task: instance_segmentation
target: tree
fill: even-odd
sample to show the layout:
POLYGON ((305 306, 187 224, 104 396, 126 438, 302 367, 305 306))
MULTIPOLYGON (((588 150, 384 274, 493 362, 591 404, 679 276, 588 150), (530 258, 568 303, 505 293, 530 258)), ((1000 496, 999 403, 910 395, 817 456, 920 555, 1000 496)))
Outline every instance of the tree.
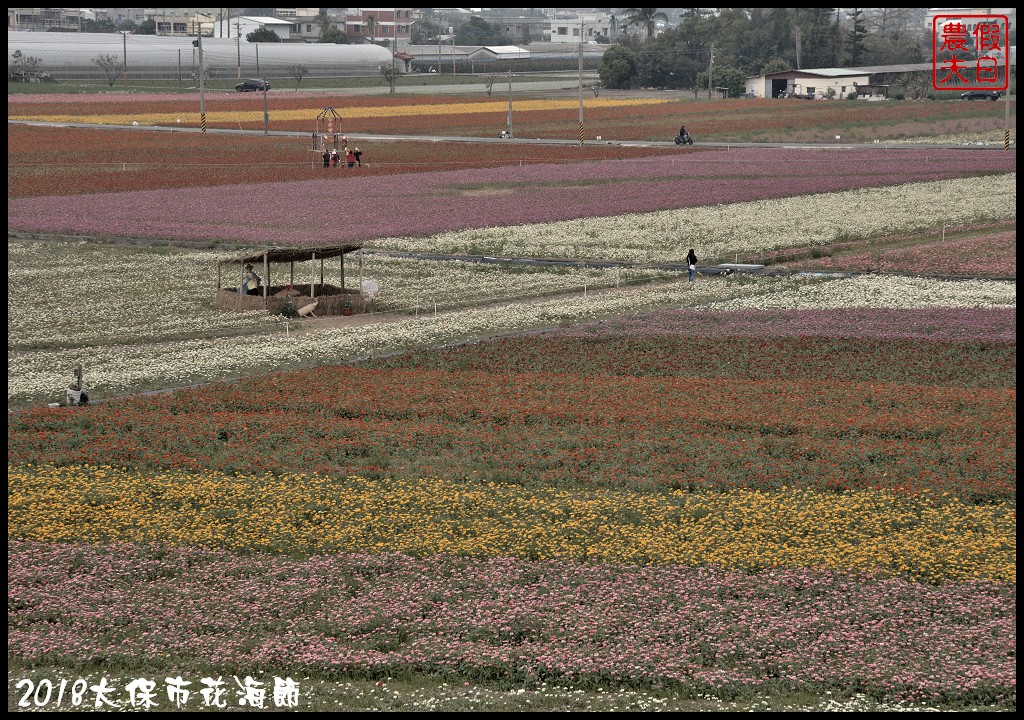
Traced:
POLYGON ((598 75, 603 87, 617 89, 628 89, 634 85, 637 69, 637 59, 634 51, 621 45, 614 45, 604 53, 598 71, 598 75))
POLYGON ((84 18, 81 24, 83 32, 98 33, 110 33, 117 32, 117 28, 112 20, 108 19, 98 19, 84 18))
POLYGON ((390 86, 390 93, 395 94, 396 81, 398 73, 397 69, 391 65, 382 65, 380 71, 383 78, 390 86))
POLYGON ((862 9, 856 8, 847 13, 852 22, 852 27, 848 35, 850 65, 854 67, 859 65, 863 62, 865 53, 864 40, 867 34, 865 15, 862 9))
POLYGON ((346 34, 338 28, 334 27, 330 27, 320 35, 319 43, 347 44, 348 41, 346 34))
POLYGON ((638 62, 636 83, 642 87, 656 87, 678 89, 693 87, 697 73, 708 68, 710 52, 710 38, 707 34, 693 35, 692 28, 687 28, 688 23, 684 22, 681 26, 664 32, 645 44, 637 51, 638 62))
POLYGON ((473 17, 456 30, 454 41, 458 45, 486 45, 504 42, 502 35, 491 25, 479 17, 473 17))
POLYGON ((374 43, 375 34, 377 27, 377 20, 375 15, 370 14, 372 15, 368 15, 365 21, 366 31, 370 38, 370 42, 374 43))
POLYGON ((796 58, 798 68, 816 68, 832 66, 836 39, 835 29, 831 21, 832 8, 794 8, 790 17, 793 28, 794 45, 798 54, 796 58))
MULTIPOLYGON (((714 69, 713 80, 716 88, 726 88, 729 96, 734 97, 741 95, 745 92, 745 82, 746 74, 737 68, 725 66, 723 67, 716 66, 714 69)), ((709 73, 705 71, 698 74, 696 81, 698 87, 707 88, 709 81, 709 73)))
POLYGON ((626 26, 643 26, 646 30, 646 36, 649 41, 654 36, 657 22, 668 22, 668 16, 656 8, 626 8, 623 12, 623 21, 626 26))
POLYGON ((24 55, 19 49, 12 53, 10 67, 11 74, 20 74, 37 72, 42 62, 42 58, 24 55))
POLYGON ((788 71, 792 69, 792 65, 784 59, 779 57, 774 57, 763 66, 759 70, 757 74, 768 74, 788 71))
POLYGON ((281 42, 281 38, 272 30, 265 27, 261 27, 256 30, 247 34, 246 37, 247 42, 254 43, 281 42))
POLYGON ((121 57, 111 54, 102 54, 94 57, 93 62, 103 69, 109 86, 113 86, 125 68, 121 57))
POLYGON ((419 19, 412 25, 411 36, 411 44, 426 44, 430 42, 436 42, 438 36, 442 33, 442 29, 439 25, 428 19, 419 19))
POLYGON ((871 59, 872 64, 913 64, 923 62, 931 39, 929 33, 923 31, 925 10, 920 8, 874 8, 865 10, 867 34, 864 39, 865 52, 871 59))
POLYGON ((487 95, 490 97, 492 93, 493 86, 497 79, 497 75, 486 75, 484 81, 485 87, 487 95))
POLYGON ((301 64, 295 64, 288 67, 288 74, 296 79, 296 91, 297 91, 302 78, 309 72, 308 68, 301 64))
POLYGON ((156 19, 148 19, 150 20, 145 20, 139 24, 135 31, 135 34, 142 35, 156 35, 156 19))
POLYGON ((323 38, 328 29, 331 27, 330 22, 330 17, 326 8, 321 8, 316 17, 316 21, 320 26, 320 42, 323 42, 323 38))

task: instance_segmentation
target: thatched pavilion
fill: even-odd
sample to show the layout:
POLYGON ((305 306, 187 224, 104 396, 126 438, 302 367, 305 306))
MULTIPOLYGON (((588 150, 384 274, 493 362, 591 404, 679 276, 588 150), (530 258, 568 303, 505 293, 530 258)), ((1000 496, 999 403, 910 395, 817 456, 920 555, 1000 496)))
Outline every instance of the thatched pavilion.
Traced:
MULTIPOLYGON (((289 297, 297 310, 317 300, 316 315, 340 315, 366 312, 366 305, 359 284, 354 287, 346 287, 345 254, 362 249, 362 243, 358 242, 339 246, 268 248, 262 252, 217 260, 217 287, 215 301, 219 308, 240 311, 264 309, 271 313, 278 314, 289 297), (238 290, 246 264, 251 264, 263 280, 255 294, 239 294, 238 290), (325 282, 325 261, 338 257, 338 285, 325 282), (312 270, 307 282, 296 281, 294 263, 310 261, 312 270), (272 276, 272 265, 289 264, 287 275, 282 268, 279 276, 272 276), (237 271, 224 272, 225 266, 229 268, 237 267, 237 271)), ((359 252, 358 272, 361 280, 362 258, 359 252)))

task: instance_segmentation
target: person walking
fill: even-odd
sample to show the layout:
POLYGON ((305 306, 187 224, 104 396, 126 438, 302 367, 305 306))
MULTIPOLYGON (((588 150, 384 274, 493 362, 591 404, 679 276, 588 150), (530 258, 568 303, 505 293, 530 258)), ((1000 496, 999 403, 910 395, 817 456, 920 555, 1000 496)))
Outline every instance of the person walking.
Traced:
POLYGON ((689 278, 689 282, 691 285, 695 282, 696 274, 696 265, 698 260, 693 248, 690 247, 686 260, 688 266, 689 278))
POLYGON ((330 163, 331 157, 330 152, 325 148, 322 155, 323 163, 323 167, 326 168, 330 167, 330 163))

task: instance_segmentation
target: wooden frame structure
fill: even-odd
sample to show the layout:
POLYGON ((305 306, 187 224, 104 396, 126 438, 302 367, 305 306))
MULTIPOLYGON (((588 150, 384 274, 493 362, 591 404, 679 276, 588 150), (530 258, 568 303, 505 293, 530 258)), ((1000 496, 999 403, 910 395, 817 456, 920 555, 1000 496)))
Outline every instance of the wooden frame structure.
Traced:
POLYGON ((216 307, 233 311, 264 310, 274 314, 280 313, 289 298, 297 310, 317 301, 316 315, 342 315, 366 312, 367 304, 362 294, 361 283, 355 288, 347 288, 345 284, 345 254, 360 250, 358 267, 360 279, 362 275, 362 242, 357 242, 344 245, 296 248, 271 247, 259 253, 217 259, 216 307), (239 294, 238 287, 243 281, 244 269, 247 264, 262 265, 262 283, 256 295, 239 294), (339 285, 326 283, 324 260, 339 258, 339 285), (289 263, 288 283, 273 284, 270 266, 275 263, 289 263), (295 263, 311 261, 312 272, 308 283, 296 284, 295 263), (224 266, 239 265, 238 285, 223 288, 224 266), (317 260, 319 260, 319 282, 317 282, 317 260))

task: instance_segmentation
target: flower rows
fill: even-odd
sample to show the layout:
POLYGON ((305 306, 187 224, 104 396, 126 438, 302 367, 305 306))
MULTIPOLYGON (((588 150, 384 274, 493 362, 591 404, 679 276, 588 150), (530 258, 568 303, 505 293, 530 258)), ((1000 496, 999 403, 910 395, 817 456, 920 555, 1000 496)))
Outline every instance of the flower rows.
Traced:
MULTIPOLYGON (((508 105, 503 101, 484 102, 457 102, 409 105, 375 106, 357 106, 344 109, 346 121, 368 118, 410 117, 461 115, 480 113, 498 114, 507 113, 508 105)), ((9 119, 27 122, 74 123, 93 125, 128 124, 136 122, 140 125, 173 125, 185 118, 193 125, 199 120, 194 107, 188 112, 139 113, 121 110, 115 114, 33 114, 9 115, 9 119)), ((263 110, 253 107, 246 110, 227 110, 207 112, 207 124, 263 123, 263 110)), ((521 112, 544 111, 563 111, 578 108, 578 103, 570 100, 519 100, 514 107, 521 112)), ((586 101, 587 108, 643 107, 668 102, 661 99, 619 99, 593 98, 586 101)), ((275 122, 302 121, 308 123, 322 111, 322 107, 302 107, 290 109, 274 109, 275 122)))
MULTIPOLYGON (((150 343, 190 337, 227 335, 279 328, 280 316, 268 316, 263 310, 241 313, 216 310, 211 303, 216 283, 216 260, 224 256, 208 252, 162 252, 83 242, 9 242, 8 348, 12 350, 53 347, 150 343), (125 312, 125 297, 132 297, 131 312, 125 312)), ((429 261, 365 254, 347 259, 348 285, 357 285, 360 279, 379 278, 374 308, 379 312, 448 310, 460 306, 568 292, 676 277, 675 273, 626 269, 549 269, 447 261, 429 261)), ((233 288, 239 283, 240 265, 222 266, 221 287, 233 288)), ((278 286, 289 275, 287 267, 276 266, 264 281, 278 286)), ((294 277, 308 279, 314 269, 309 262, 294 264, 294 277)))
MULTIPOLYGON (((847 142, 956 142, 979 133, 1002 138, 1002 116, 995 116, 981 103, 779 103, 772 100, 746 100, 741 103, 648 100, 612 101, 584 97, 587 135, 619 140, 669 140, 682 115, 700 139, 777 142, 833 142, 837 133, 847 142)), ((422 97, 399 95, 384 98, 302 92, 270 93, 267 98, 272 129, 311 132, 316 116, 324 106, 334 107, 343 117, 343 132, 416 135, 427 134, 493 136, 496 127, 505 126, 508 104, 484 96, 482 83, 480 96, 422 97), (451 112, 454 107, 466 108, 464 112, 451 112)), ((199 127, 196 96, 141 94, 127 95, 11 95, 9 117, 56 117, 109 116, 126 123, 159 116, 175 127, 199 127)), ((576 104, 536 99, 516 90, 513 100, 516 135, 531 138, 574 138, 577 130, 576 104)), ((224 127, 262 129, 263 97, 217 93, 207 96, 208 119, 221 120, 224 127)))
POLYGON ((819 270, 841 269, 882 272, 919 273, 938 275, 991 276, 1016 276, 1016 235, 1014 230, 971 237, 951 239, 938 245, 928 244, 846 254, 841 256, 786 263, 789 269, 813 268, 819 270))
MULTIPOLYGON (((890 323, 944 327, 933 341, 811 335, 793 338, 771 337, 772 314, 716 313, 709 323, 713 327, 736 317, 747 336, 684 334, 674 337, 642 332, 576 332, 506 339, 435 352, 386 358, 367 367, 337 367, 262 376, 258 382, 211 385, 166 396, 135 398, 78 410, 37 409, 19 413, 9 420, 9 458, 12 462, 113 463, 130 467, 279 473, 315 470, 335 476, 472 477, 533 487, 682 488, 727 491, 740 486, 763 491, 802 486, 822 492, 882 488, 907 492, 948 492, 969 500, 1005 500, 1015 497, 1015 341, 966 336, 952 341, 940 339, 975 316, 980 327, 992 322, 992 312, 886 314, 890 323), (308 434, 294 433, 295 427, 316 428, 308 434)), ((816 324, 854 327, 862 313, 818 314, 816 324)), ((999 315, 1005 333, 1015 326, 1015 313, 999 315)), ((700 323, 701 313, 688 313, 676 321, 700 323)), ((795 327, 814 326, 796 316, 795 327)), ((669 324, 654 315, 656 329, 669 324)))
POLYGON ((680 688, 692 694, 735 697, 749 692, 788 693, 859 692, 892 702, 1015 702, 1015 589, 985 581, 933 588, 899 579, 855 578, 839 572, 777 569, 753 574, 708 568, 579 563, 565 560, 532 562, 509 558, 478 560, 439 555, 418 559, 398 554, 341 554, 303 559, 133 545, 42 544, 14 541, 9 550, 9 652, 28 661, 164 664, 186 658, 213 667, 259 672, 286 666, 299 671, 388 678, 413 673, 531 687, 545 681, 592 688, 610 685, 680 688))
POLYGON ((150 542, 306 553, 397 552, 415 556, 443 554, 488 558, 561 559, 609 563, 708 565, 755 571, 780 567, 830 569, 932 582, 984 579, 1015 582, 1015 511, 1004 503, 972 507, 946 495, 913 497, 873 489, 838 495, 801 490, 786 493, 754 491, 711 493, 568 490, 446 480, 436 478, 375 480, 299 475, 264 477, 178 472, 141 473, 87 465, 69 468, 8 466, 9 535, 49 542, 150 542))
MULTIPOLYGON (((470 337, 516 332, 663 306, 721 309, 740 304, 735 298, 749 295, 770 299, 771 307, 801 309, 856 307, 895 308, 957 307, 972 308, 1016 307, 1014 283, 977 281, 962 282, 886 277, 852 279, 812 280, 762 278, 754 284, 734 283, 732 279, 703 281, 691 292, 679 284, 622 288, 614 292, 560 298, 540 302, 461 310, 438 315, 356 328, 325 329, 314 335, 292 336, 277 334, 243 346, 231 339, 195 340, 121 346, 100 345, 71 350, 30 351, 9 355, 8 392, 9 399, 52 398, 66 386, 68 369, 83 361, 89 385, 101 391, 119 392, 148 387, 166 387, 315 362, 334 361, 395 352, 409 348, 441 345, 470 337)), ((766 299, 749 303, 753 307, 763 307, 766 299)))
MULTIPOLYGON (((245 186, 271 182, 310 180, 331 184, 336 191, 338 180, 354 180, 355 173, 323 172, 319 151, 312 153, 310 139, 258 134, 221 134, 175 133, 172 159, 168 159, 167 137, 162 133, 113 133, 108 130, 14 125, 8 127, 8 197, 68 195, 237 184, 245 186)), ((671 151, 663 148, 609 145, 566 146, 486 145, 475 143, 448 143, 440 154, 436 142, 389 143, 368 139, 359 143, 365 153, 358 177, 455 169, 597 161, 654 156, 671 151)))
MULTIPOLYGON (((8 349, 13 350, 34 347, 151 342, 177 336, 220 335, 253 330, 277 323, 264 312, 239 313, 219 311, 211 306, 214 284, 210 279, 217 255, 210 253, 164 253, 79 242, 8 242, 8 349)), ((238 284, 237 275, 227 279, 229 284, 238 284)))
POLYGON ((1015 180, 1012 158, 968 156, 901 156, 899 165, 883 153, 860 152, 846 173, 835 172, 836 163, 853 157, 829 150, 820 155, 792 151, 748 149, 703 155, 717 159, 671 158, 605 162, 597 178, 591 164, 533 166, 420 174, 414 187, 381 177, 347 179, 346 173, 333 173, 336 180, 73 196, 61 199, 62 213, 52 213, 52 197, 17 198, 9 201, 9 229, 17 231, 143 237, 207 243, 212 239, 245 244, 308 244, 310 236, 331 242, 378 239, 383 248, 450 252, 474 242, 485 254, 615 258, 639 262, 681 259, 689 246, 701 246, 704 257, 729 257, 731 253, 829 243, 841 234, 875 235, 1015 216, 1015 180), (347 207, 359 208, 359 222, 342 222, 329 211, 341 196, 347 207), (778 165, 792 167, 791 175, 779 176, 778 165), (836 217, 848 219, 837 229, 836 217))

